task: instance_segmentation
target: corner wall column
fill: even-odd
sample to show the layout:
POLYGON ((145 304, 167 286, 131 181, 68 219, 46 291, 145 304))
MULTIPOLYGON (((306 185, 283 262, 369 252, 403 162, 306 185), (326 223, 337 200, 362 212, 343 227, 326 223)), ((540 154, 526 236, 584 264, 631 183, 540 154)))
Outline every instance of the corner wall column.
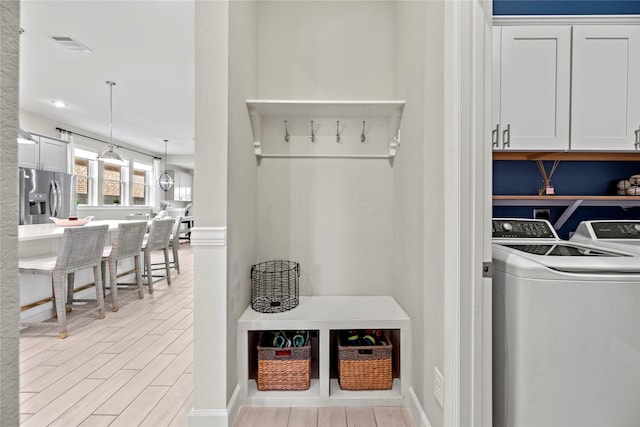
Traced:
POLYGON ((17 246, 18 215, 17 200, 17 162, 18 154, 17 139, 18 129, 19 45, 20 1, 0 1, 0 62, 1 68, 0 83, 0 197, 3 201, 2 212, 0 216, 0 254, 2 261, 0 268, 0 340, 0 426, 19 425, 19 296, 17 246))
POLYGON ((193 407, 189 415, 189 426, 225 427, 233 423, 233 416, 227 408, 236 384, 229 385, 229 381, 235 382, 235 376, 230 380, 227 342, 228 319, 227 262, 227 218, 229 95, 229 1, 214 1, 196 0, 194 9, 195 35, 195 150, 194 199, 196 203, 196 222, 191 235, 194 257, 194 334, 193 407))

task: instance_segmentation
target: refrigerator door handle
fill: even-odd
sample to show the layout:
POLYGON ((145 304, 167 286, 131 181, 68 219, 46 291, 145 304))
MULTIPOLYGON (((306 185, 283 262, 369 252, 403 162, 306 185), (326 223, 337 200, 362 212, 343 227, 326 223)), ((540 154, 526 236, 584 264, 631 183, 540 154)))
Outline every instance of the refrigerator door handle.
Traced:
POLYGON ((48 214, 55 217, 56 216, 57 206, 57 199, 56 192, 55 181, 51 180, 50 183, 48 199, 48 210, 49 210, 48 214))
POLYGON ((61 214, 62 202, 62 192, 60 183, 56 180, 55 182, 56 198, 56 203, 55 210, 56 208, 55 216, 57 217, 61 214))

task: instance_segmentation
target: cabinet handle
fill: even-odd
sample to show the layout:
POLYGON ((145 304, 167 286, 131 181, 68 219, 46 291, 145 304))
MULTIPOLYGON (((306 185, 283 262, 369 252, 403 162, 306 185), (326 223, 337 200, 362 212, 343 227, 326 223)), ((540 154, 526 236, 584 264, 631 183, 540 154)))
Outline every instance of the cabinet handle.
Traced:
POLYGON ((634 144, 636 149, 640 149, 640 127, 634 131, 635 133, 635 144, 634 144))
POLYGON ((507 124, 507 126, 505 130, 503 132, 503 147, 505 148, 509 148, 510 146, 510 124, 507 124))
POLYGON ((492 144, 494 148, 498 148, 499 146, 499 137, 500 127, 497 123, 495 129, 492 130, 492 144))

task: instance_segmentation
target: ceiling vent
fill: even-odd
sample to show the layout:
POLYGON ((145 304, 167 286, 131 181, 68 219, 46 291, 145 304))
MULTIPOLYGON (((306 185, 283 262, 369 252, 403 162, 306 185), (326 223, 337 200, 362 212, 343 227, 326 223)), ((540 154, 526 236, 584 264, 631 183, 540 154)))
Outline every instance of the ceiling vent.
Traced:
POLYGON ((92 50, 87 47, 81 43, 68 36, 52 36, 52 39, 62 46, 74 52, 87 53, 92 53, 92 50))

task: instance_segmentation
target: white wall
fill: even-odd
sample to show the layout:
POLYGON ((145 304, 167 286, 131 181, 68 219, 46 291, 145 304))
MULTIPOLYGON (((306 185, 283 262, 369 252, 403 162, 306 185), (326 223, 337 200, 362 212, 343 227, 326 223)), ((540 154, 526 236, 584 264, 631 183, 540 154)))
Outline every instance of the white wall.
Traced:
POLYGON ((390 99, 393 93, 393 1, 259 1, 259 97, 266 99, 390 99))
POLYGON ((413 338, 412 361, 412 386, 432 425, 443 426, 443 410, 433 397, 433 379, 434 365, 444 374, 444 275, 442 254, 444 249, 443 182, 444 169, 443 122, 443 19, 444 2, 427 1, 423 2, 396 2, 395 15, 395 96, 407 100, 401 127, 402 141, 394 167, 394 284, 394 296, 411 317, 413 338))
POLYGON ((227 332, 228 375, 227 394, 228 399, 237 383, 237 321, 250 302, 250 281, 249 274, 251 265, 256 263, 256 239, 257 167, 253 149, 251 129, 245 100, 255 98, 257 90, 257 2, 253 1, 230 2, 229 67, 229 130, 228 175, 228 211, 227 224, 229 232, 227 268, 228 317, 227 332))
MULTIPOLYGON (((285 259, 301 262, 301 295, 387 295, 392 292, 393 202, 393 173, 388 161, 352 159, 263 159, 257 169, 257 254, 258 260, 285 259)), ((270 99, 393 99, 393 2, 312 2, 259 2, 258 52, 258 98, 270 99)), ((360 138, 360 120, 344 117, 319 117, 314 120, 319 139, 313 146, 309 140, 311 116, 289 120, 289 128, 296 151, 313 150, 317 153, 347 154, 351 149, 346 142, 341 145, 335 143, 336 119, 347 125, 343 138, 360 138)), ((368 125, 366 151, 370 154, 385 154, 388 150, 388 127, 370 120, 368 125)), ((262 140, 265 151, 280 152, 284 151, 282 122, 265 123, 262 140)))

